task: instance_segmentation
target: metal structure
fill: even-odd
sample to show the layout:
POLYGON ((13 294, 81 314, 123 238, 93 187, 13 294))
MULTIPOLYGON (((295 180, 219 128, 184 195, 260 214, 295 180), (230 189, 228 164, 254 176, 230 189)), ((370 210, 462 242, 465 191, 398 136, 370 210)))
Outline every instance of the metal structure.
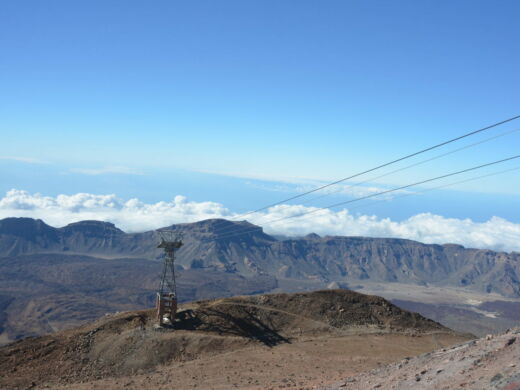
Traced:
POLYGON ((177 310, 178 299, 177 301, 176 280, 174 264, 175 259, 174 255, 176 250, 183 246, 181 234, 177 234, 173 231, 160 231, 161 241, 157 248, 163 248, 165 255, 162 276, 159 291, 157 294, 156 305, 158 321, 160 326, 171 325, 173 324, 177 310))

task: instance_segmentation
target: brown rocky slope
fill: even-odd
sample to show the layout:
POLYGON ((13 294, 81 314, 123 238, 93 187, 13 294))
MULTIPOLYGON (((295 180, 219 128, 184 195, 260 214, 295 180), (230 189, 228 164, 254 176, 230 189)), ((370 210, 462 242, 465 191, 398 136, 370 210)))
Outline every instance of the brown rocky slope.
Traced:
POLYGON ((465 340, 471 336, 458 334, 418 314, 402 310, 380 297, 364 295, 347 290, 329 290, 307 293, 245 296, 195 302, 181 306, 175 329, 156 330, 153 310, 107 315, 95 323, 41 337, 25 339, 0 348, 0 388, 92 388, 149 387, 158 388, 172 386, 166 378, 172 376, 177 388, 188 388, 210 382, 209 388, 266 388, 278 386, 302 388, 331 380, 346 371, 340 369, 347 364, 359 371, 412 354, 416 354, 465 340), (262 358, 266 361, 246 370, 249 363, 262 358), (260 369, 270 364, 274 366, 266 372, 260 369), (324 366, 320 355, 329 356, 324 366))

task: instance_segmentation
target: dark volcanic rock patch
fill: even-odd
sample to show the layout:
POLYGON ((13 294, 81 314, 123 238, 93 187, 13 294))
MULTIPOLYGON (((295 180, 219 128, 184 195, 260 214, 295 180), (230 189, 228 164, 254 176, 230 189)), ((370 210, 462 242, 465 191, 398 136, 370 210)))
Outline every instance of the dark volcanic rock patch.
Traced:
MULTIPOLYGON (((39 254, 4 258, 0 260, 0 328, 12 340, 30 336, 36 336, 94 320, 108 313, 153 307, 161 268, 160 262, 141 259, 116 259, 110 260, 78 255, 39 254)), ((276 280, 268 275, 260 275, 252 280, 237 274, 220 272, 213 270, 190 269, 192 270, 180 270, 179 287, 181 301, 185 302, 204 298, 212 298, 242 294, 252 294, 270 291, 278 286, 276 280)))

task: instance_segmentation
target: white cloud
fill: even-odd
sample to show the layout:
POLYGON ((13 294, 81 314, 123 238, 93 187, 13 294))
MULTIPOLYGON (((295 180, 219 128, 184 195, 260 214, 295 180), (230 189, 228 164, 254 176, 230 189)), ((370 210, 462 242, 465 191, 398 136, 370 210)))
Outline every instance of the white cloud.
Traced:
MULTIPOLYGON (((428 243, 457 243, 467 247, 486 248, 509 251, 520 251, 520 224, 516 224, 501 218, 494 217, 485 222, 476 222, 469 219, 448 218, 428 213, 419 214, 402 221, 396 221, 371 215, 352 215, 345 209, 340 211, 324 210, 298 205, 278 205, 264 212, 248 216, 251 222, 265 225, 265 231, 272 234, 302 235, 314 232, 323 235, 337 235, 405 238, 428 243), (303 217, 277 220, 314 210, 316 211, 303 217)), ((72 222, 88 219, 109 221, 126 231, 132 232, 148 230, 166 226, 174 223, 191 222, 211 218, 231 218, 240 216, 232 213, 221 204, 213 202, 192 202, 181 196, 176 196, 173 200, 154 203, 145 203, 137 199, 123 200, 114 195, 99 195, 83 193, 50 197, 19 190, 10 190, 0 201, 0 218, 17 216, 39 218, 54 226, 62 226, 72 222)))
POLYGON ((313 177, 299 176, 288 176, 276 174, 248 173, 233 171, 225 171, 202 169, 196 169, 195 172, 203 173, 213 175, 226 176, 236 178, 248 179, 262 181, 286 183, 292 184, 313 183, 317 183, 322 182, 324 183, 338 179, 335 177, 323 177, 319 180, 313 177))
MULTIPOLYGON (((391 199, 396 196, 406 194, 410 194, 413 192, 405 189, 393 191, 390 193, 380 195, 376 197, 375 195, 393 189, 388 187, 380 187, 372 185, 368 185, 353 183, 352 184, 346 183, 341 183, 333 186, 327 187, 322 190, 318 191, 310 196, 310 200, 317 199, 333 194, 346 195, 355 198, 374 196, 374 199, 391 199)), ((318 183, 312 187, 312 185, 300 186, 296 188, 297 192, 304 193, 312 190, 324 184, 325 183, 318 183)))
POLYGON ((166 226, 175 223, 198 221, 202 219, 228 217, 230 212, 221 205, 213 202, 191 202, 182 196, 177 196, 171 201, 164 201, 148 204, 135 199, 124 201, 113 194, 109 195, 99 195, 84 193, 79 193, 72 195, 59 195, 55 197, 50 197, 19 190, 10 190, 0 201, 0 218, 13 217, 25 217, 38 218, 53 226, 63 226, 69 223, 84 220, 98 220, 109 221, 126 231, 132 232, 148 230, 166 226))
MULTIPOLYGON (((406 194, 413 194, 414 192, 405 189, 401 190, 397 190, 390 193, 375 196, 377 194, 391 189, 392 188, 369 185, 362 183, 351 183, 345 182, 324 188, 311 194, 303 202, 304 204, 312 202, 314 200, 318 200, 332 194, 345 195, 355 198, 370 196, 374 196, 375 199, 389 199, 406 194)), ((316 181, 304 183, 276 182, 258 182, 246 181, 245 184, 253 188, 269 191, 290 193, 294 192, 304 194, 329 183, 320 181, 316 181)))
POLYGON ((7 160, 20 162, 32 164, 50 164, 46 161, 44 161, 39 159, 27 157, 19 156, 0 156, 0 160, 7 160))
MULTIPOLYGON (((298 218, 285 219, 266 226, 265 231, 269 233, 282 233, 288 235, 302 235, 314 232, 323 235, 338 235, 403 238, 428 243, 454 243, 474 248, 486 248, 507 251, 520 251, 520 224, 516 224, 499 217, 493 217, 484 222, 477 222, 467 219, 448 218, 430 213, 421 213, 402 221, 394 221, 388 218, 380 218, 374 215, 364 215, 358 216, 350 214, 346 209, 340 211, 324 210, 320 209, 314 213, 298 218)), ((301 206, 292 206, 280 205, 269 210, 262 220, 264 222, 274 221, 312 209, 301 206)))
POLYGON ((94 175, 113 174, 136 175, 143 175, 143 172, 128 167, 122 166, 107 166, 109 167, 95 168, 71 168, 69 172, 82 174, 87 175, 94 175))

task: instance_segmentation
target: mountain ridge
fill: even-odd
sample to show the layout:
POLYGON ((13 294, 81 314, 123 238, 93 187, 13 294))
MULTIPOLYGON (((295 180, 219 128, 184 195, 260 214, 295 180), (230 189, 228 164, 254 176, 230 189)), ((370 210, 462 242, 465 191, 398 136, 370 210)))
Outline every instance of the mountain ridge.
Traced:
MULTIPOLYGON (((173 225, 166 228, 183 234, 184 246, 177 252, 177 264, 185 269, 212 269, 234 273, 249 277, 265 274, 284 279, 311 280, 353 283, 366 280, 427 285, 466 287, 484 293, 494 292, 509 297, 520 297, 520 253, 497 252, 485 249, 466 248, 456 244, 425 244, 408 239, 336 236, 321 237, 315 234, 279 241, 246 221, 236 222, 218 219, 211 219, 198 222, 173 225), (236 235, 231 237, 221 229, 235 228, 236 235)), ((9 218, 0 221, 0 257, 45 253, 71 253, 91 256, 160 259, 163 254, 156 247, 160 237, 158 230, 139 233, 125 233, 110 223, 97 221, 82 221, 59 228, 53 228, 39 220, 9 218)))

